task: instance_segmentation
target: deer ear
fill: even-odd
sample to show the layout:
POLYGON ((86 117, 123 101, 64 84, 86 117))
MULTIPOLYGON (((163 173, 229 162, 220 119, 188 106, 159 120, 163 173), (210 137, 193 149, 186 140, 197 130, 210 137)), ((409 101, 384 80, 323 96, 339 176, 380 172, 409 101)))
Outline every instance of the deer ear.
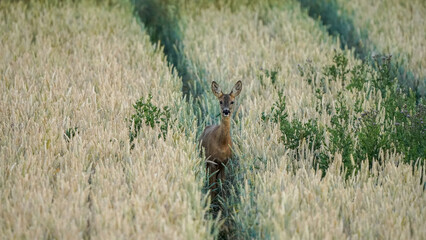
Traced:
POLYGON ((213 81, 211 85, 211 88, 214 95, 218 98, 220 98, 223 94, 218 84, 214 81, 213 81))
POLYGON ((242 82, 240 81, 238 81, 234 86, 230 94, 231 95, 234 97, 238 96, 240 93, 242 89, 242 82))

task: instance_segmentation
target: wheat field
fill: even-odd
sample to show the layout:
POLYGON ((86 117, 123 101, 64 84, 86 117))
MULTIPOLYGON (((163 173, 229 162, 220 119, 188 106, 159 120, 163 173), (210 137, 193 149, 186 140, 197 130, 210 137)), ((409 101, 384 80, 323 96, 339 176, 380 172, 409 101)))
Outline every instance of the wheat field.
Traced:
POLYGON ((44 239, 107 238, 118 239, 139 238, 184 239, 210 236, 215 221, 205 220, 206 198, 201 192, 202 178, 198 169, 201 159, 195 151, 195 135, 188 130, 186 134, 177 128, 170 129, 167 140, 158 139, 155 130, 143 127, 144 136, 138 139, 135 149, 130 151, 126 118, 130 115, 132 104, 139 98, 152 92, 154 104, 174 104, 173 113, 189 130, 195 121, 182 98, 181 82, 168 68, 164 55, 153 47, 132 14, 130 4, 115 3, 111 5, 88 2, 74 3, 70 2, 46 4, 36 2, 29 4, 2 1, 0 22, 1 42, 1 145, 0 158, 1 174, 0 235, 2 239, 44 239), (65 130, 77 127, 77 133, 69 141, 64 134, 65 130))
MULTIPOLYGON (((307 141, 302 140, 296 150, 284 145, 280 124, 262 121, 262 114, 268 114, 281 93, 285 96, 289 118, 305 123, 316 118, 320 127, 332 127, 332 117, 338 113, 339 92, 343 92, 349 115, 355 119, 362 116, 357 110, 357 99, 364 98, 362 109, 380 109, 385 97, 379 91, 369 93, 345 90, 348 79, 333 80, 323 72, 324 66, 332 63, 333 55, 339 52, 347 58, 349 68, 360 63, 351 49, 340 50, 339 40, 330 36, 317 20, 309 17, 296 1, 285 1, 275 8, 262 3, 252 6, 243 3, 237 9, 217 0, 217 5, 204 2, 158 1, 175 7, 182 3, 178 25, 181 32, 181 47, 179 51, 199 94, 184 99, 182 79, 167 59, 159 42, 150 42, 149 29, 134 13, 132 1, 81 1, 0 1, 0 173, 0 239, 296 239, 426 239, 426 224, 425 169, 404 163, 404 155, 394 150, 381 150, 378 159, 363 162, 357 172, 347 175, 342 153, 336 152, 326 174, 313 166, 316 162, 316 153, 327 148, 311 149, 307 141), (243 85, 232 121, 232 132, 234 156, 227 170, 228 179, 216 200, 209 198, 203 157, 199 154, 197 139, 206 125, 220 123, 219 104, 210 90, 211 80, 217 81, 223 90, 229 91, 236 81, 242 80, 243 85), (139 98, 146 99, 151 93, 154 106, 169 107, 173 121, 162 138, 160 126, 143 125, 133 143, 129 141, 129 132, 136 127, 130 120, 139 98), (309 71, 325 81, 325 91, 320 105, 330 107, 330 111, 319 113, 314 89, 300 70, 309 71)), ((424 44, 423 31, 417 28, 412 28, 411 40, 391 40, 399 43, 397 51, 409 59, 407 65, 422 77, 423 53, 405 45, 414 42, 424 44)), ((350 122, 348 131, 353 135, 357 127, 356 122, 350 122)), ((386 121, 382 110, 376 120, 381 123, 386 121)), ((332 142, 332 135, 326 132, 324 143, 332 142)), ((389 50, 391 43, 379 47, 389 50)), ((419 22, 425 18, 418 13, 419 22)))

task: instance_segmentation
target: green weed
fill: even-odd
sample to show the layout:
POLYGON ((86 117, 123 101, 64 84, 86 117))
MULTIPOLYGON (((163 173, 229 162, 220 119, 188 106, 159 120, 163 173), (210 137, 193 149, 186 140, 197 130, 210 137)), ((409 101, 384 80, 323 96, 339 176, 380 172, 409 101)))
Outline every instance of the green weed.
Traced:
POLYGON ((156 106, 151 102, 152 96, 150 93, 145 101, 144 97, 140 98, 133 106, 135 113, 127 120, 129 123, 129 132, 130 142, 134 148, 133 142, 140 132, 143 125, 144 124, 153 128, 156 126, 159 126, 161 133, 159 133, 158 138, 163 137, 165 140, 170 125, 175 121, 171 119, 170 107, 164 105, 163 109, 156 106))
POLYGON ((282 134, 281 140, 283 141, 284 145, 293 150, 297 149, 303 141, 307 142, 309 149, 319 150, 324 139, 324 129, 318 125, 318 121, 315 119, 309 119, 307 123, 303 123, 295 117, 291 122, 288 118, 288 114, 286 110, 286 106, 285 97, 282 91, 279 91, 278 94, 279 97, 277 102, 274 103, 269 114, 262 113, 262 120, 266 122, 268 120, 274 123, 278 123, 282 134))
POLYGON ((333 58, 333 63, 323 68, 322 77, 317 81, 317 77, 313 72, 313 65, 309 62, 304 66, 299 66, 300 75, 313 87, 316 100, 316 110, 321 113, 326 112, 331 115, 330 125, 325 127, 318 126, 318 119, 310 119, 305 124, 296 118, 289 122, 286 110, 285 96, 279 91, 278 100, 274 103, 269 114, 262 113, 262 120, 280 124, 283 144, 289 149, 298 150, 304 140, 309 144, 309 148, 317 152, 314 166, 326 172, 336 153, 341 154, 345 170, 348 176, 357 171, 361 166, 362 162, 368 160, 371 168, 372 161, 377 160, 381 165, 382 161, 380 155, 381 151, 395 151, 404 155, 404 163, 415 163, 423 165, 426 157, 426 139, 425 135, 426 129, 424 122, 426 114, 426 108, 423 104, 421 98, 418 102, 415 95, 412 91, 407 95, 398 88, 397 65, 392 63, 392 56, 373 57, 374 67, 369 66, 365 63, 360 63, 350 68, 348 64, 348 60, 344 54, 336 52, 333 58), (322 105, 325 92, 330 92, 330 89, 324 89, 326 80, 342 84, 342 89, 337 92, 337 100, 332 114, 330 104, 322 105), (343 96, 351 91, 363 92, 366 94, 359 94, 353 106, 347 104, 343 96), (375 98, 374 109, 363 109, 361 104, 380 91, 382 98, 375 98), (380 121, 380 114, 383 110, 385 119, 380 121), (329 141, 325 142, 325 135, 329 136, 329 141), (360 98, 367 95, 367 99, 360 98), (357 118, 357 114, 362 115, 357 118))
POLYGON ((79 127, 71 127, 67 129, 66 129, 64 133, 64 137, 67 142, 71 141, 71 140, 75 135, 79 133, 78 128, 79 127))

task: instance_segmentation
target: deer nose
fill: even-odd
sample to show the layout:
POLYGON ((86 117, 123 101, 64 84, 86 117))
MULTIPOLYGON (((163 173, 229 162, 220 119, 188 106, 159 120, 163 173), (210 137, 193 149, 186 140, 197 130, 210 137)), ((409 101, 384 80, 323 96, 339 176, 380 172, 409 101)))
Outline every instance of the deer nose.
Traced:
POLYGON ((226 116, 228 116, 230 114, 230 110, 226 108, 223 110, 223 114, 226 116))

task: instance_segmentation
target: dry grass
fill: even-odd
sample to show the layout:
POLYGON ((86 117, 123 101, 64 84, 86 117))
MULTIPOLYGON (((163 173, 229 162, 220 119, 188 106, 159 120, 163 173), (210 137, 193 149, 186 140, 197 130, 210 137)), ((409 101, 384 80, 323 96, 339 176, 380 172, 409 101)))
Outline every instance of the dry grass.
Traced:
MULTIPOLYGON (((270 237, 276 239, 288 238, 305 239, 343 239, 347 238, 360 239, 423 239, 426 234, 425 227, 425 212, 424 205, 426 201, 423 188, 419 182, 421 171, 412 172, 411 167, 406 165, 395 166, 392 162, 383 167, 375 166, 373 171, 368 171, 368 164, 362 168, 358 176, 352 177, 345 182, 345 176, 341 172, 341 160, 337 159, 329 169, 325 178, 321 179, 321 174, 315 173, 310 164, 300 166, 292 173, 288 171, 288 166, 292 160, 284 155, 274 163, 270 163, 262 174, 256 174, 254 187, 244 187, 250 189, 243 195, 241 203, 242 208, 238 214, 238 222, 242 222, 242 227, 251 228, 244 215, 252 215, 256 218, 253 236, 261 238, 270 237), (254 197, 247 195, 251 193, 254 197), (256 213, 252 210, 256 208, 256 213)), ((398 158, 397 156, 385 156, 389 159, 398 158)))
POLYGON ((128 3, 96 4, 89 2, 36 3, 8 2, 1 1, 0 6, 0 78, 0 132, 0 239, 18 238, 35 239, 50 238, 65 239, 84 238, 111 239, 148 238, 173 239, 210 238, 213 222, 205 219, 205 202, 201 191, 203 183, 201 161, 195 149, 195 135, 173 128, 169 130, 167 140, 157 139, 158 129, 143 128, 143 134, 137 141, 135 150, 130 151, 127 125, 125 118, 130 116, 132 105, 138 98, 153 93, 153 103, 159 106, 169 105, 172 109, 173 114, 184 127, 190 129, 194 123, 191 107, 182 101, 181 80, 171 73, 161 52, 154 49, 133 16, 128 3), (76 136, 68 141, 64 135, 66 129, 78 127, 76 136))

